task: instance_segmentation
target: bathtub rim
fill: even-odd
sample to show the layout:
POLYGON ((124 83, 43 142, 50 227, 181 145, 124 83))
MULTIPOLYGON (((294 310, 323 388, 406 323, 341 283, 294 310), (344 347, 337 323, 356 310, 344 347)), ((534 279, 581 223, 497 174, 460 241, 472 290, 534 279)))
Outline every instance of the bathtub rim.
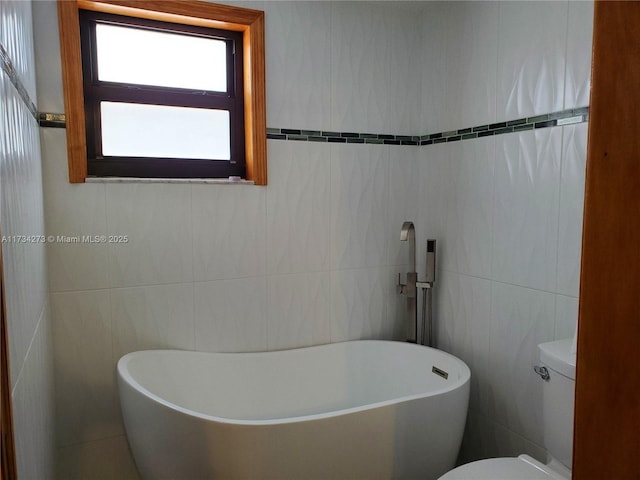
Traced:
POLYGON ((321 420, 365 411, 392 405, 410 402, 424 398, 445 394, 464 387, 470 383, 471 371, 463 360, 447 352, 431 347, 405 342, 385 340, 348 340, 348 341, 270 351, 248 352, 208 352, 174 349, 154 349, 134 351, 124 355, 117 361, 117 371, 118 381, 124 381, 132 388, 151 400, 176 412, 203 420, 232 425, 241 425, 250 426, 287 424, 321 420), (206 414, 186 408, 168 401, 148 390, 135 379, 127 368, 127 364, 135 357, 147 353, 155 352, 172 353, 177 352, 200 356, 233 355, 244 355, 253 356, 275 354, 297 350, 325 348, 346 343, 374 343, 401 344, 407 348, 426 348, 453 360, 458 364, 460 375, 457 381, 446 387, 412 395, 408 395, 373 403, 321 413, 291 417, 282 417, 270 419, 235 419, 206 414))

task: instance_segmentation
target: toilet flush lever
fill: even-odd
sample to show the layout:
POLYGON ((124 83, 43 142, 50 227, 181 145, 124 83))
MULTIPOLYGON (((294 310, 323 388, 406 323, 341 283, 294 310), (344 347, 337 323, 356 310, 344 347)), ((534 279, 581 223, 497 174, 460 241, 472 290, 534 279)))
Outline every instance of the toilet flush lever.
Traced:
POLYGON ((534 369, 535 373, 539 375, 543 380, 548 381, 550 380, 550 376, 547 368, 543 366, 542 367, 538 366, 534 366, 534 369))

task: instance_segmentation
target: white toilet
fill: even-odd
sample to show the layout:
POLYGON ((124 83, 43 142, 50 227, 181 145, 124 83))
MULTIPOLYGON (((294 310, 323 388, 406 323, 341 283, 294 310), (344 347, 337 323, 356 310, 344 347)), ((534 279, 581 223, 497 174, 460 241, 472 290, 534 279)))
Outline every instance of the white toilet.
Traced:
POLYGON ((544 445, 548 451, 549 461, 546 465, 526 455, 521 455, 516 458, 495 458, 473 462, 454 469, 442 476, 439 480, 569 480, 571 476, 575 373, 576 356, 572 349, 573 338, 545 343, 539 345, 540 367, 535 370, 544 378, 548 372, 548 380, 543 380, 544 445))

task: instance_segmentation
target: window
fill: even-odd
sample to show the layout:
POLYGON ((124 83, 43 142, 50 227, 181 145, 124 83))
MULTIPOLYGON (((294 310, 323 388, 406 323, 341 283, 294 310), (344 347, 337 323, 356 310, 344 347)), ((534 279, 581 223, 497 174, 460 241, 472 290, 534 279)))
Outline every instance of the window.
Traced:
POLYGON ((245 176, 244 159, 244 123, 242 65, 242 35, 237 32, 182 25, 80 10, 88 175, 101 176, 172 177, 214 177, 245 176))
POLYGON ((195 178, 242 176, 260 185, 266 184, 266 128, 264 102, 264 12, 195 1, 165 1, 161 2, 62 0, 58 2, 62 56, 70 178, 71 182, 83 182, 88 175, 142 177, 195 178))

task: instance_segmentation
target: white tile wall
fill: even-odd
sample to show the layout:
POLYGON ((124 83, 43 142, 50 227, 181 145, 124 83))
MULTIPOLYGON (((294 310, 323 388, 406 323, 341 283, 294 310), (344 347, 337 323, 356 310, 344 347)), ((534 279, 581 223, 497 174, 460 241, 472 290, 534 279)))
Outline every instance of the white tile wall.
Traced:
POLYGON ((491 248, 494 238, 492 228, 494 212, 493 199, 494 195, 495 139, 491 137, 476 140, 459 142, 451 146, 448 162, 450 170, 450 182, 446 192, 447 198, 445 226, 446 238, 452 241, 445 247, 448 254, 444 258, 443 268, 460 273, 487 278, 491 277, 491 248))
POLYGON ((222 185, 211 188, 211 185, 195 185, 186 189, 191 189, 191 207, 176 209, 177 217, 189 217, 188 212, 191 211, 191 223, 193 227, 193 237, 185 230, 178 231, 184 248, 193 248, 193 260, 194 279, 200 281, 245 277, 264 274, 266 257, 266 209, 265 190, 248 185, 222 185))
POLYGON ((335 342, 360 339, 369 339, 390 338, 385 335, 393 328, 387 324, 386 309, 387 290, 389 269, 385 268, 363 268, 351 270, 338 270, 331 272, 331 341, 335 342))
POLYGON ((400 267, 396 266, 388 267, 384 276, 382 285, 384 298, 386 303, 386 320, 384 321, 378 338, 390 340, 405 341, 407 336, 406 296, 399 296, 396 292, 396 288, 398 273, 408 271, 407 266, 400 267))
POLYGON ((281 142, 273 141, 268 143, 270 182, 266 193, 267 237, 267 273, 274 274, 327 271, 329 267, 329 241, 331 202, 330 149, 325 145, 296 142, 281 142))
POLYGON ((199 283, 194 285, 195 323, 196 338, 195 347, 197 351, 235 352, 248 351, 263 351, 267 350, 266 277, 252 277, 250 278, 199 283))
POLYGON ((450 25, 446 32, 446 57, 456 61, 445 61, 447 98, 449 102, 446 107, 450 112, 450 124, 445 129, 461 128, 496 122, 496 88, 498 49, 498 23, 500 2, 465 2, 463 7, 453 8, 451 12, 450 25))
POLYGON ((334 2, 331 7, 331 32, 332 36, 331 49, 331 129, 338 131, 353 131, 375 133, 386 133, 388 129, 387 115, 391 106, 389 94, 390 68, 389 60, 390 50, 390 37, 380 32, 387 32, 388 9, 371 3, 364 9, 356 2, 334 2))
POLYGON ((54 343, 57 423, 58 446, 66 446, 118 435, 123 433, 117 406, 112 340, 111 306, 108 290, 95 290, 58 293, 52 293, 53 335, 54 343))
MULTIPOLYGON (((422 19, 421 14, 423 7, 422 3, 412 2, 396 2, 391 11, 387 10, 383 13, 385 20, 383 33, 389 43, 389 76, 387 90, 385 94, 389 100, 389 110, 382 115, 385 120, 383 132, 406 135, 420 135, 424 133, 419 124, 419 104, 417 100, 420 96, 421 80, 420 76, 412 74, 416 61, 420 54, 421 27, 422 19)), ((379 71, 375 71, 375 76, 380 75, 379 71)))
MULTIPOLYGON (((543 459, 539 379, 531 371, 537 360, 537 343, 574 336, 577 317, 577 295, 586 132, 587 124, 582 124, 427 147, 422 150, 423 160, 419 167, 419 238, 437 238, 439 267, 435 296, 436 329, 439 347, 451 352, 466 361, 472 370, 472 386, 470 404, 474 417, 470 417, 461 460, 526 453, 543 459), (479 421, 488 429, 479 428, 479 421)), ((418 269, 422 273, 424 259, 419 250, 418 269)))
POLYGON ((498 423, 492 425, 493 429, 493 433, 496 443, 496 451, 505 456, 517 456, 523 454, 527 454, 541 462, 546 463, 547 459, 546 451, 538 444, 532 442, 525 437, 517 434, 498 423))
POLYGON ((497 447, 493 433, 494 423, 485 416, 477 413, 473 410, 469 410, 467 417, 464 434, 458 458, 458 464, 463 464, 482 459, 500 456, 497 447))
MULTIPOLYGON (((41 129, 40 133, 43 149, 43 168, 46 224, 48 234, 56 236, 107 235, 106 190, 104 184, 68 184, 68 171, 66 155, 66 132, 62 129, 41 129)), ((52 292, 108 288, 109 244, 72 244, 61 242, 47 244, 47 256, 49 268, 49 287, 52 292)))
POLYGON ((578 312, 578 298, 561 295, 556 295, 556 305, 555 328, 554 339, 564 339, 573 337, 575 334, 577 326, 578 312))
POLYGON ((458 462, 462 464, 481 459, 505 456, 515 456, 525 453, 546 464, 546 453, 544 449, 521 436, 516 434, 485 416, 470 410, 467 420, 466 428, 458 462))
POLYGON ((331 18, 331 2, 289 2, 271 1, 265 3, 267 58, 269 69, 267 77, 267 124, 283 128, 328 129, 331 119, 331 43, 332 39, 331 18))
POLYGON ((534 373, 533 367, 538 361, 538 343, 554 339, 555 307, 555 295, 521 287, 494 282, 492 286, 491 311, 491 343, 489 360, 491 389, 493 394, 493 402, 490 406, 490 416, 505 427, 539 445, 543 445, 542 414, 542 384, 539 376, 534 373))
POLYGON ((435 293, 437 300, 434 311, 435 319, 443 319, 436 327, 436 337, 438 347, 446 350, 465 361, 472 369, 471 378, 470 408, 487 415, 490 407, 489 358, 490 345, 493 338, 491 334, 491 281, 446 271, 442 271, 438 278, 435 293))
POLYGON ((590 1, 580 1, 578 2, 569 2, 567 41, 567 55, 564 108, 574 108, 589 105, 591 64, 594 3, 590 1))
POLYGON ((452 255, 450 249, 451 245, 446 236, 446 207, 451 197, 451 166, 449 160, 450 149, 445 144, 438 144, 421 149, 422 160, 419 166, 419 173, 420 185, 417 202, 419 206, 417 214, 416 233, 416 238, 423 240, 417 249, 417 260, 418 272, 424 271, 426 252, 425 239, 430 238, 438 240, 437 249, 437 256, 438 268, 453 262, 452 255))
POLYGON ((128 353, 139 350, 163 348, 189 350, 193 350, 195 346, 194 292, 192 284, 170 284, 114 289, 110 291, 111 318, 112 322, 114 360, 128 353))
POLYGON ((110 243, 108 248, 109 254, 108 273, 111 287, 187 282, 193 281, 193 268, 192 257, 194 246, 191 217, 187 214, 191 209, 191 185, 156 184, 106 184, 106 213, 107 235, 128 235, 128 243, 110 243))
POLYGON ((562 110, 563 106, 566 60, 567 20, 569 2, 501 2, 499 8, 499 32, 497 92, 497 117, 503 120, 508 120, 562 110))
POLYGON ((331 225, 330 229, 331 261, 331 269, 375 267, 385 265, 387 252, 387 238, 385 223, 388 204, 389 147, 378 145, 346 145, 331 147, 331 225))
POLYGON ((50 311, 46 304, 39 319, 38 326, 22 369, 13 391, 13 414, 18 470, 21 479, 42 479, 51 478, 54 471, 54 455, 55 435, 54 424, 55 413, 51 396, 54 390, 53 379, 53 355, 51 350, 50 311))
MULTIPOLYGON (((539 381, 530 369, 537 359, 537 343, 574 336, 578 309, 579 266, 587 123, 443 145, 422 147, 420 171, 418 238, 437 237, 439 270, 435 298, 440 346, 466 360, 472 371, 471 407, 460 461, 528 453, 543 461, 539 381)), ((423 52, 422 123, 428 133, 502 121, 588 105, 593 2, 445 2, 430 5, 425 11, 422 44, 434 47, 423 52)), ((425 261, 419 250, 419 270, 425 261)))
POLYGON ((31 2, 15 0, 3 0, 0 15, 0 42, 7 53, 22 84, 26 89, 32 102, 36 102, 36 81, 34 69, 34 41, 31 2))
POLYGON ((447 59, 444 53, 447 45, 447 33, 451 27, 451 6, 446 2, 432 2, 426 6, 422 18, 421 39, 419 56, 422 67, 420 74, 421 78, 420 101, 421 109, 419 118, 421 126, 420 134, 440 132, 463 127, 454 124, 452 108, 454 98, 452 91, 448 89, 447 66, 447 59))
MULTIPOLYGON (((38 74, 36 78, 38 97, 38 111, 55 113, 64 111, 64 97, 62 93, 62 78, 58 37, 58 23, 50 20, 57 18, 57 3, 52 0, 39 0, 33 10, 33 22, 38 35, 42 34, 41 28, 46 28, 46 35, 56 41, 44 42, 36 42, 36 51, 35 66, 38 74)), ((43 147, 43 153, 47 149, 43 147)))
MULTIPOLYGON (((3 157, 0 167, 1 189, 0 211, 3 236, 38 236, 44 234, 44 224, 42 208, 42 174, 40 164, 40 149, 37 123, 4 72, 2 72, 2 123, 3 127, 2 144, 3 157)), ((9 331, 12 382, 14 386, 24 361, 46 299, 46 267, 44 242, 3 242, 5 285, 9 331)))
POLYGON ((554 292, 556 283, 555 276, 557 255, 560 167, 562 139, 562 128, 547 128, 539 130, 509 135, 501 135, 496 138, 496 158, 495 173, 492 268, 494 278, 501 281, 554 292))
MULTIPOLYGON (((51 348, 50 315, 47 300, 47 267, 44 242, 13 242, 2 241, 3 269, 10 356, 14 430, 18 473, 19 478, 52 478, 54 474, 54 445, 53 374, 51 348)), ((0 5, 0 45, 7 54, 20 82, 31 98, 25 103, 4 72, 0 70, 0 221, 3 237, 24 236, 36 237, 45 233, 44 222, 41 153, 37 123, 27 105, 36 102, 36 83, 34 66, 33 33, 31 3, 1 0, 0 5)))
POLYGON ((558 257, 557 288, 558 293, 578 297, 581 251, 583 206, 584 201, 587 136, 587 124, 582 124, 564 128, 562 167, 560 187, 558 257))
POLYGON ((267 287, 267 346, 269 350, 274 350, 329 343, 331 339, 331 274, 326 272, 270 276, 267 287))

